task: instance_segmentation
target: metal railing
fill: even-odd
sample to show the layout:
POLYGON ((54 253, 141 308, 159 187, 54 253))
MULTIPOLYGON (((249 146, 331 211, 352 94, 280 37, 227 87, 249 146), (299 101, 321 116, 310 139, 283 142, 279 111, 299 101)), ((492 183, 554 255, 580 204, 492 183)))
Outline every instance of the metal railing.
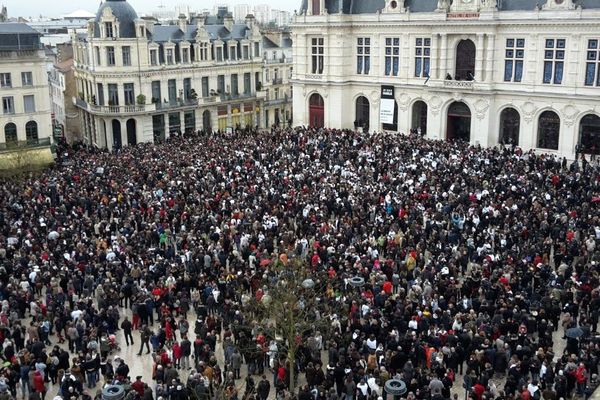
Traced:
POLYGON ((444 80, 444 87, 458 88, 467 89, 473 89, 474 85, 474 81, 462 81, 448 80, 444 80))
POLYGON ((142 105, 134 104, 136 105, 114 106, 100 106, 91 104, 80 98, 75 98, 74 104, 78 107, 91 113, 96 114, 108 115, 121 114, 136 114, 154 111, 155 109, 155 105, 142 105))
POLYGON ((272 82, 273 85, 278 85, 282 84, 283 81, 282 78, 274 78, 272 82))
POLYGON ((156 103, 156 110, 169 110, 183 108, 196 107, 199 103, 198 99, 186 99, 188 100, 183 100, 172 102, 160 103, 162 102, 156 103))
POLYGON ((14 151, 22 149, 32 148, 49 147, 51 144, 51 138, 47 138, 35 139, 31 139, 23 141, 11 141, 3 143, 0 143, 0 151, 5 152, 14 151))
POLYGON ((292 60, 291 58, 282 57, 278 57, 280 58, 272 59, 266 59, 264 60, 265 64, 277 64, 289 62, 290 64, 292 60))

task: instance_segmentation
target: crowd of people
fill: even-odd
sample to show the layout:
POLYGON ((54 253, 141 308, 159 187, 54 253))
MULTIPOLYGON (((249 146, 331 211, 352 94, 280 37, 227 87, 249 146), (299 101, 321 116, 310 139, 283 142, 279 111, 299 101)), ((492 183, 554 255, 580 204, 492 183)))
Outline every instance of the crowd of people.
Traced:
POLYGON ((588 398, 597 386, 600 339, 597 332, 599 312, 600 166, 583 158, 575 162, 512 148, 478 148, 464 143, 426 140, 419 135, 369 134, 327 129, 290 128, 268 132, 198 135, 174 138, 163 144, 140 144, 111 153, 68 147, 60 149, 57 164, 45 172, 3 181, 0 190, 0 331, 1 355, 0 400, 20 397, 38 400, 56 396, 65 400, 99 398, 105 385, 122 386, 127 400, 249 399, 358 400, 391 398, 384 385, 393 378, 405 382, 407 400, 458 398, 512 400, 588 398), (320 321, 317 328, 298 331, 296 360, 287 359, 286 342, 255 325, 244 304, 267 295, 279 278, 276 265, 295 260, 327 287, 311 312, 320 321), (153 363, 152 375, 130 377, 129 360, 119 355, 123 346, 139 346, 138 355, 153 363))

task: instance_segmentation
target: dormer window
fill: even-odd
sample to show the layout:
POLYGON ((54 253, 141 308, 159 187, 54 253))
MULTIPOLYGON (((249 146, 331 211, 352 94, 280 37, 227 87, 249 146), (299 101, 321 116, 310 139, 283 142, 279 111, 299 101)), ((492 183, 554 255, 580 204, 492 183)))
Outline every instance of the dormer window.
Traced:
POLYGON ((189 49, 187 48, 183 48, 182 51, 182 63, 189 63, 189 49))
POLYGON ((200 44, 200 61, 208 61, 208 48, 209 44, 205 42, 204 42, 200 44))
POLYGON ((173 49, 167 49, 166 52, 166 61, 168 65, 170 65, 174 64, 174 54, 173 49))
POLYGON ((216 50, 217 58, 216 62, 222 62, 223 60, 223 46, 218 46, 216 50))
POLYGON ((233 61, 237 60, 237 47, 234 43, 234 45, 229 46, 229 59, 233 61))
POLYGON ((112 22, 105 22, 105 34, 106 38, 113 38, 115 37, 114 33, 113 24, 112 22))

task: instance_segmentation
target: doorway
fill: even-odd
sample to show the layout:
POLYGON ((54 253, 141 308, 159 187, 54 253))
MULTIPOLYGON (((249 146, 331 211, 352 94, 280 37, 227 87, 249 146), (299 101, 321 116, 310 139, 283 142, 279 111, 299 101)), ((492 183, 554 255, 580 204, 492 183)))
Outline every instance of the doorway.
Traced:
POLYGON ((309 102, 309 126, 316 128, 320 128, 324 127, 324 101, 321 95, 317 93, 311 95, 309 102))
POLYGON ((470 142, 471 124, 471 112, 468 106, 462 102, 453 102, 448 109, 447 122, 447 140, 453 140, 470 142))

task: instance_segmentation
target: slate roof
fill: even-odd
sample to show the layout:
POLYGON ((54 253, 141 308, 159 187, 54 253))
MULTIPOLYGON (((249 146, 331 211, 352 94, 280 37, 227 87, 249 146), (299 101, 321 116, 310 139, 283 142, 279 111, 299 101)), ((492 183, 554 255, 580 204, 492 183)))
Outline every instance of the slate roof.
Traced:
POLYGON ((135 21, 139 18, 134 8, 124 0, 105 0, 100 6, 97 12, 95 22, 94 37, 100 37, 99 21, 105 8, 110 7, 113 13, 119 22, 120 38, 136 38, 135 25, 135 21))
MULTIPOLYGON (((385 0, 325 0, 325 7, 331 15, 341 12, 345 14, 364 14, 375 13, 385 7, 385 0)), ((545 4, 547 0, 499 0, 499 10, 504 11, 529 10, 534 10, 539 3, 540 6, 545 4)), ((405 0, 405 6, 410 8, 411 12, 434 12, 437 6, 437 0, 405 0)), ((575 0, 576 4, 581 5, 583 9, 600 8, 600 0, 575 0)), ((308 0, 302 0, 300 10, 304 13, 307 9, 308 0)))
MULTIPOLYGON (((167 42, 170 41, 174 43, 184 41, 194 42, 198 30, 196 25, 187 25, 185 32, 181 31, 178 25, 155 25, 153 34, 151 35, 152 41, 159 43, 167 42)), ((219 39, 226 41, 233 40, 241 40, 246 38, 249 30, 248 26, 244 24, 234 24, 232 28, 231 32, 223 25, 204 25, 204 28, 207 32, 211 41, 219 39)))
POLYGON ((32 28, 28 25, 24 23, 0 23, 0 34, 25 34, 40 35, 36 30, 32 28))

